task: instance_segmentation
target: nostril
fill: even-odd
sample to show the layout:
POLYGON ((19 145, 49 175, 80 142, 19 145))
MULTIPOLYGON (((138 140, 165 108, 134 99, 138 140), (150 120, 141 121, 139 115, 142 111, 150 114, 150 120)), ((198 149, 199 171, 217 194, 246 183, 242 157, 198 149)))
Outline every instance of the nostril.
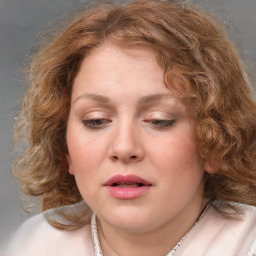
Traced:
POLYGON ((120 161, 123 162, 127 162, 127 164, 130 160, 132 162, 136 161, 134 162, 141 160, 141 156, 138 154, 127 154, 129 153, 124 154, 120 153, 121 154, 112 154, 109 156, 112 161, 116 162, 120 161))

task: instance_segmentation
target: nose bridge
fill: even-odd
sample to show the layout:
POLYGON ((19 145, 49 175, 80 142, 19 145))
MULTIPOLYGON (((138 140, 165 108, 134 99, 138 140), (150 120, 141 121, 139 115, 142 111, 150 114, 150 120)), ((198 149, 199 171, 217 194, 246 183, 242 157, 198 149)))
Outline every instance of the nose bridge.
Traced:
POLYGON ((127 117, 120 120, 117 123, 115 128, 113 134, 111 149, 111 158, 117 160, 123 161, 125 162, 129 161, 133 161, 141 159, 143 155, 143 152, 141 143, 138 132, 139 132, 136 122, 133 121, 132 118, 127 117))

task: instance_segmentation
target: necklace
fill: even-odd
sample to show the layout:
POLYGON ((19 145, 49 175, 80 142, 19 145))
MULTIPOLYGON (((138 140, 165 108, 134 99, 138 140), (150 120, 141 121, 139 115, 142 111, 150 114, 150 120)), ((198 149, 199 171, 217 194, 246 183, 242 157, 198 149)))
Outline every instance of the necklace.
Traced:
MULTIPOLYGON (((98 236, 98 231, 97 225, 96 216, 94 213, 92 216, 91 223, 91 227, 93 242, 95 254, 95 256, 103 256, 103 253, 100 244, 98 236)), ((193 225, 188 231, 180 240, 175 246, 166 256, 173 256, 178 248, 196 224, 203 216, 208 209, 210 207, 206 206, 201 213, 193 225)))

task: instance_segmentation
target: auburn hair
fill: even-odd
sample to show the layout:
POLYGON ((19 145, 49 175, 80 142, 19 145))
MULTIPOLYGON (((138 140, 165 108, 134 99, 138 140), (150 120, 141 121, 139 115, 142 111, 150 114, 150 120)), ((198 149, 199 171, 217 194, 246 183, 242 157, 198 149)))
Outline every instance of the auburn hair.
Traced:
MULTIPOLYGON (((83 201, 73 176, 69 174, 65 155, 67 151, 66 138, 66 129, 69 112, 73 81, 84 58, 97 47, 107 41, 123 48, 138 46, 150 47, 155 51, 157 63, 164 69, 164 80, 167 87, 172 89, 188 106, 191 114, 197 124, 198 150, 201 157, 208 160, 214 168, 213 174, 205 174, 205 197, 209 199, 220 213, 227 216, 230 208, 239 211, 234 202, 256 205, 256 104, 253 96, 252 81, 239 56, 237 49, 228 38, 225 28, 218 19, 194 5, 181 1, 136 0, 121 4, 101 1, 75 15, 70 21, 49 40, 44 41, 30 63, 29 70, 29 86, 25 94, 21 111, 16 123, 14 141, 25 146, 13 166, 13 172, 24 194, 40 197, 42 211, 63 206, 70 205, 83 201)), ((63 225, 58 221, 49 218, 49 222, 57 228, 70 229, 85 225, 91 210, 86 206, 82 213, 76 214, 72 211, 63 211, 62 215, 70 221, 70 225, 63 225)))

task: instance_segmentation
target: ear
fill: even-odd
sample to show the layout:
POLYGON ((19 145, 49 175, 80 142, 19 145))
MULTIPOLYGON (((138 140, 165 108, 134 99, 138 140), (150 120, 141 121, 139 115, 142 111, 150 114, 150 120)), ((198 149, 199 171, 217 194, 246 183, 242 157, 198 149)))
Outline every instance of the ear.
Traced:
POLYGON ((68 172, 72 175, 74 175, 74 172, 72 164, 71 158, 69 154, 66 154, 66 158, 68 165, 68 172))
POLYGON ((213 165, 209 160, 205 160, 204 165, 204 170, 209 174, 214 174, 215 173, 215 169, 213 165))

